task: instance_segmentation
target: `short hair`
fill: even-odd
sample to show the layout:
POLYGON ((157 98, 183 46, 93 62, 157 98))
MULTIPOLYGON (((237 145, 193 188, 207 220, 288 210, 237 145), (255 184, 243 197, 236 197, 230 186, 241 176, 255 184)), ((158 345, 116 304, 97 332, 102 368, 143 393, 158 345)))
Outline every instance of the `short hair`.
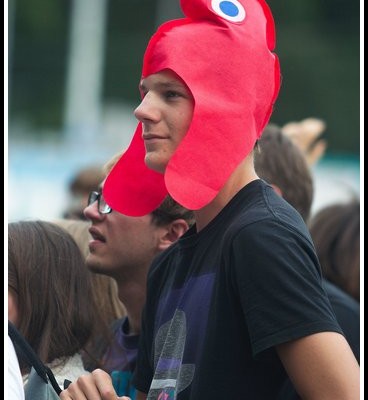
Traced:
POLYGON ((84 167, 78 171, 73 177, 69 183, 69 189, 72 194, 87 193, 96 189, 101 181, 105 177, 101 165, 92 165, 90 166, 84 167))
POLYGON ((90 276, 85 265, 83 257, 76 243, 69 233, 53 223, 38 220, 13 222, 8 224, 8 287, 17 295, 19 319, 18 328, 43 362, 48 363, 56 359, 72 356, 81 350, 87 343, 93 332, 96 308, 93 300, 90 276))
POLYGON ((77 171, 70 181, 68 187, 69 203, 62 213, 62 217, 69 219, 79 219, 86 220, 83 211, 87 204, 88 195, 92 191, 97 191, 100 183, 104 176, 101 165, 97 164, 84 167, 77 171))
MULTIPOLYGON (((126 150, 122 151, 121 151, 115 154, 103 165, 102 170, 105 176, 107 176, 115 165, 119 160, 122 156, 125 151, 126 150)), ((104 178, 100 180, 102 181, 104 178)))
POLYGON ((161 204, 156 209, 151 212, 152 218, 152 223, 158 226, 162 226, 172 222, 177 219, 182 219, 187 222, 188 226, 192 226, 195 221, 193 211, 187 209, 179 204, 169 195, 167 195, 161 204))
POLYGON ((254 162, 256 172, 258 176, 270 184, 273 184, 280 188, 283 198, 297 210, 301 215, 303 219, 307 222, 310 216, 314 193, 314 188, 312 175, 310 169, 304 156, 300 149, 283 133, 280 127, 275 124, 268 124, 264 130, 262 135, 257 143, 258 150, 255 151, 254 162))
POLYGON ((309 226, 310 231, 321 266, 324 277, 349 294, 359 302, 360 300, 360 203, 358 199, 354 198, 349 201, 344 203, 335 203, 324 207, 314 214, 310 221, 309 226))

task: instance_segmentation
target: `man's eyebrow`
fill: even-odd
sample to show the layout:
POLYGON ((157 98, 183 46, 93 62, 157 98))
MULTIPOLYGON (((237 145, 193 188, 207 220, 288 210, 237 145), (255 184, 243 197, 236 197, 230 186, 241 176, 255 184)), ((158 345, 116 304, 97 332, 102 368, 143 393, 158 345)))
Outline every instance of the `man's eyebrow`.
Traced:
MULTIPOLYGON (((158 82, 153 84, 153 88, 158 89, 181 89, 185 88, 185 85, 178 81, 172 80, 174 81, 170 81, 158 82)), ((145 82, 140 82, 139 87, 140 90, 146 90, 147 88, 144 83, 145 82)))

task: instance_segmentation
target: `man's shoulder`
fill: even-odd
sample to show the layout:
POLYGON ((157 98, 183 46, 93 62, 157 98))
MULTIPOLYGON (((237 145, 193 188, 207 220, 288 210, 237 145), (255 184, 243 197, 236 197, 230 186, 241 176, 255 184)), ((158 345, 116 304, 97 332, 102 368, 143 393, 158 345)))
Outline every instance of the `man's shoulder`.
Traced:
POLYGON ((251 230, 263 229, 265 225, 270 226, 277 230, 287 227, 292 230, 298 231, 304 235, 308 235, 307 228, 303 219, 299 213, 284 199, 276 193, 272 187, 266 182, 262 180, 258 180, 256 185, 253 184, 252 191, 245 192, 239 197, 236 211, 237 215, 233 220, 232 228, 237 229, 241 229, 245 227, 251 230))

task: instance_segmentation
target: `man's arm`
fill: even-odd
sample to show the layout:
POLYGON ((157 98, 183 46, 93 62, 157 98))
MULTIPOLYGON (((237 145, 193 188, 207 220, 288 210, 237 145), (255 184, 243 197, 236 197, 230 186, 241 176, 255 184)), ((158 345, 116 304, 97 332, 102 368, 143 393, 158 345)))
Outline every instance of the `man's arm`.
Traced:
POLYGON ((340 334, 333 332, 323 332, 301 338, 297 340, 285 343, 276 347, 277 352, 289 376, 301 398, 307 400, 359 400, 360 396, 360 371, 359 366, 345 338, 340 334))

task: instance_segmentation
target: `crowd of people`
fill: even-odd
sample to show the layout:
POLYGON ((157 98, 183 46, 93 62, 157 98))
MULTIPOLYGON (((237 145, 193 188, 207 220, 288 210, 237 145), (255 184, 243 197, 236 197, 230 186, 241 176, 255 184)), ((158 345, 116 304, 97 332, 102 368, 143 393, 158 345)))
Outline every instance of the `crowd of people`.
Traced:
MULTIPOLYGON (((128 149, 120 150, 103 166, 97 165, 81 170, 70 184, 70 204, 66 204, 64 214, 52 221, 34 220, 8 223, 8 318, 58 379, 61 400, 97 399, 166 400, 227 399, 282 400, 311 399, 358 399, 360 394, 360 199, 328 205, 313 215, 311 209, 315 191, 311 167, 324 156, 328 144, 322 135, 326 126, 323 120, 312 118, 279 126, 269 121, 280 89, 281 75, 275 48, 274 20, 265 1, 205 2, 201 0, 182 0, 183 18, 160 25, 146 47, 139 87, 142 98, 134 113, 139 122, 128 149)), ((20 400, 30 371, 23 359, 17 358, 10 340, 9 349, 9 394, 20 400)))

